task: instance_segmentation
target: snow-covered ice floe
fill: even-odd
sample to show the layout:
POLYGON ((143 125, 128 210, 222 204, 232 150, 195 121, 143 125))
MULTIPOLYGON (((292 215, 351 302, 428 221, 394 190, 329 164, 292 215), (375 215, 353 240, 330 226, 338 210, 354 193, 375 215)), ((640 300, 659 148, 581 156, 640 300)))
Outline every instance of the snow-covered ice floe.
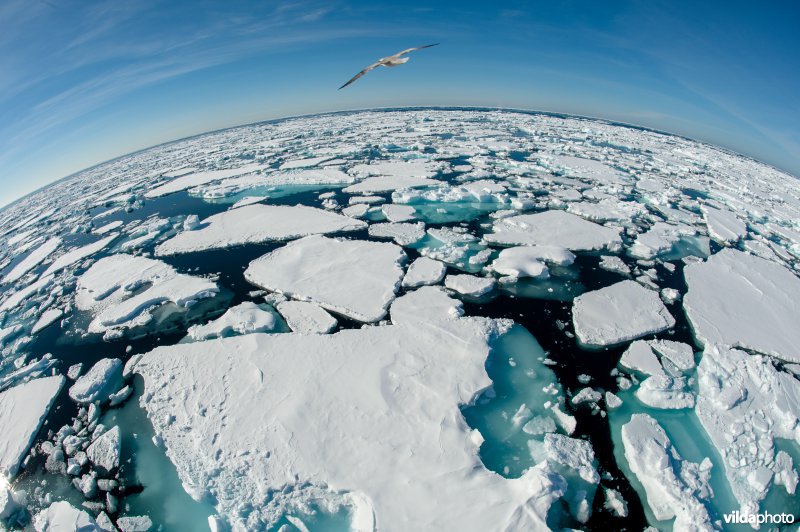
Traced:
POLYGON ((425 257, 419 257, 410 264, 402 281, 403 288, 416 288, 425 285, 431 285, 440 283, 446 274, 446 265, 441 262, 425 257))
POLYGON ((193 231, 185 231, 168 240, 156 248, 156 255, 165 256, 270 241, 284 241, 314 234, 325 234, 366 229, 367 223, 348 217, 307 206, 280 206, 255 204, 223 212, 212 216, 202 221, 202 227, 193 231))
POLYGON ((328 333, 334 330, 338 324, 337 320, 321 307, 313 303, 304 301, 283 301, 277 305, 277 309, 285 319, 288 325, 293 331, 303 333, 318 333, 323 334, 328 333))
POLYGON ((328 310, 358 321, 375 322, 383 318, 400 285, 406 256, 402 249, 394 244, 332 238, 315 235, 294 241, 251 262, 245 273, 246 279, 257 286, 282 293, 292 298, 313 302, 328 310))
POLYGON ((606 249, 614 251, 623 245, 618 230, 591 222, 573 214, 558 210, 552 210, 540 213, 519 215, 497 220, 494 224, 492 233, 484 235, 485 240, 492 243, 511 246, 516 245, 546 245, 560 247, 575 251, 599 250, 606 249))
POLYGON ((759 505, 771 488, 784 489, 790 495, 796 492, 798 477, 791 455, 778 447, 778 438, 798 443, 800 427, 800 385, 797 378, 784 371, 778 371, 768 356, 751 355, 736 349, 713 347, 705 350, 697 371, 699 386, 696 413, 709 438, 722 457, 727 479, 742 512, 749 514, 759 513, 759 505))
POLYGON ((610 286, 578 296, 573 303, 573 322, 576 336, 581 344, 588 347, 602 347, 617 344, 671 328, 675 324, 675 320, 666 308, 656 292, 650 290, 631 280, 625 280, 610 286))
POLYGON ((200 300, 214 297, 219 291, 217 284, 210 280, 178 273, 174 268, 158 260, 123 254, 105 257, 96 262, 78 279, 75 299, 76 305, 80 310, 90 311, 94 317, 87 329, 92 333, 121 332, 125 330, 146 325, 153 319, 153 310, 170 302, 178 312, 190 307, 200 300))
POLYGON ((684 272, 688 289, 683 302, 683 306, 698 340, 704 344, 737 347, 771 355, 789 362, 800 362, 800 277, 779 264, 734 249, 726 249, 713 255, 706 262, 698 262, 687 266, 684 272))
POLYGON ((622 438, 626 458, 630 468, 644 488, 647 497, 646 501, 656 518, 661 521, 675 519, 673 530, 716 530, 708 511, 713 495, 708 481, 712 462, 707 459, 700 463, 694 463, 682 458, 660 425, 648 414, 634 414, 630 422, 622 427, 622 438))
POLYGON ((0 461, 0 475, 6 478, 13 477, 18 471, 21 462, 34 440, 54 401, 65 381, 63 376, 52 376, 32 380, 26 383, 18 385, 0 393, 0 461))
POLYGON ((275 314, 258 306, 254 303, 247 301, 226 310, 222 316, 205 324, 191 326, 187 332, 188 338, 192 340, 204 340, 221 337, 273 331, 278 325, 275 314))
POLYGON ((354 530, 489 529, 545 529, 548 508, 564 491, 563 482, 545 463, 530 469, 518 479, 506 479, 485 469, 478 458, 480 435, 472 433, 459 413, 459 405, 471 402, 477 392, 490 383, 483 367, 492 339, 509 325, 476 317, 341 331, 333 335, 299 334, 266 335, 258 334, 207 342, 158 348, 144 356, 135 368, 144 378, 146 392, 141 401, 190 495, 214 501, 219 514, 237 530, 270 527, 286 514, 301 522, 313 506, 332 513, 346 512, 354 530), (252 408, 253 404, 270 405, 266 408, 252 408))

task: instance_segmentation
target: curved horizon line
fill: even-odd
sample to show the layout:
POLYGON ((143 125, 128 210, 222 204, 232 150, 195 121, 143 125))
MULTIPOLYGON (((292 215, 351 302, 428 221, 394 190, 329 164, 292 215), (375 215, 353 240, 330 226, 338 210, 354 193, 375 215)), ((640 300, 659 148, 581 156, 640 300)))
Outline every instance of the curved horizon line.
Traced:
POLYGON ((521 108, 461 105, 453 106, 419 105, 341 109, 284 116, 218 128, 155 144, 116 156, 55 179, 36 189, 13 200, 4 206, 0 206, 0 213, 19 202, 51 186, 71 178, 82 173, 115 161, 153 149, 212 134, 248 127, 279 122, 298 118, 355 113, 371 111, 388 112, 396 110, 421 110, 425 109, 447 111, 465 110, 484 111, 496 111, 526 114, 535 114, 563 118, 573 118, 606 123, 610 125, 655 133, 662 135, 676 137, 720 150, 761 164, 788 175, 796 179, 800 178, 789 171, 751 156, 741 153, 729 148, 681 134, 661 130, 646 126, 595 116, 521 108))

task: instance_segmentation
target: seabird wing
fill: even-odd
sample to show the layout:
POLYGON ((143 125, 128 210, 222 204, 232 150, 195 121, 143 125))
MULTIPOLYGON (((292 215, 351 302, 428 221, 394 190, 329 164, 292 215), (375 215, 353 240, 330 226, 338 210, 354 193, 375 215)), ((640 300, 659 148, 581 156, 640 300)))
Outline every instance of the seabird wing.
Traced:
POLYGON ((441 43, 436 43, 432 44, 426 45, 410 48, 402 51, 394 55, 397 57, 410 53, 410 52, 422 49, 431 47, 436 46, 441 43))
POLYGON ((340 90, 344 88, 353 83, 360 78, 370 71, 382 64, 382 61, 379 61, 365 68, 344 84, 337 90, 340 90))

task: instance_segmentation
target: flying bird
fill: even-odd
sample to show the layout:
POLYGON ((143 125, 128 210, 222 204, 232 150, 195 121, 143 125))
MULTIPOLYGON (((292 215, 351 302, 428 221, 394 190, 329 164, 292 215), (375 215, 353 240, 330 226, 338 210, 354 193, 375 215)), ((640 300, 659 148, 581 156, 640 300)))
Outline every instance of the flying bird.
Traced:
POLYGON ((405 55, 417 50, 432 47, 438 45, 438 43, 409 48, 390 56, 379 59, 378 61, 365 68, 339 88, 340 90, 353 83, 370 71, 380 66, 389 67, 395 67, 406 63, 409 59, 409 57, 402 57, 405 55))

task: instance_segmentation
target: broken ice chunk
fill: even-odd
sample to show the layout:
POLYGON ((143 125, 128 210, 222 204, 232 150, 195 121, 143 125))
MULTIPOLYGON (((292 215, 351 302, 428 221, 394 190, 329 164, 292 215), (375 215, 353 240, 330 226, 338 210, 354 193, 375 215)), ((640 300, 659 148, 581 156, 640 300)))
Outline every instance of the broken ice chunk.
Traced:
POLYGON ((617 344, 670 328, 675 324, 675 320, 666 308, 656 292, 643 287, 634 281, 626 280, 598 290, 585 293, 574 299, 572 312, 574 329, 579 342, 586 347, 595 348, 617 344))
POLYGON ((321 307, 313 303, 301 301, 285 301, 277 304, 277 309, 285 319, 289 327, 295 332, 324 334, 329 333, 335 329, 338 324, 337 320, 321 307))
POLYGON ((33 380, 9 389, 0 393, 0 457, 0 475, 10 478, 16 475, 22 460, 27 452, 50 409, 65 380, 63 376, 53 376, 33 380))
POLYGON ((123 366, 121 359, 110 359, 106 358, 99 361, 85 374, 77 379, 69 390, 69 397, 80 404, 88 404, 98 401, 103 402, 108 400, 109 396, 121 388, 123 384, 122 372, 123 366))
POLYGON ((102 475, 108 475, 119 466, 120 450, 120 431, 118 426, 115 426, 94 440, 94 441, 86 450, 87 457, 102 475))
POLYGON ((708 509, 712 495, 708 482, 710 465, 707 458, 701 465, 684 460, 678 453, 662 428, 653 418, 646 414, 634 414, 629 422, 622 427, 622 439, 624 447, 624 455, 630 469, 644 488, 647 503, 655 518, 661 521, 675 519, 674 530, 715 530, 708 509))
POLYGON ((558 210, 553 210, 535 214, 525 214, 499 219, 494 224, 492 233, 484 235, 485 241, 507 245, 551 245, 565 248, 574 251, 609 249, 614 250, 621 246, 622 242, 617 230, 587 221, 578 216, 558 210))
POLYGON ((789 362, 800 362, 800 328, 797 323, 800 312, 800 278, 785 267, 761 258, 733 249, 726 249, 708 258, 706 262, 693 263, 686 267, 684 273, 688 289, 683 305, 696 337, 704 346, 723 345, 740 347, 771 355, 789 362))
POLYGON ((226 336, 249 334, 257 332, 269 332, 274 330, 278 324, 274 314, 261 308, 253 302, 246 301, 229 309, 220 317, 204 325, 196 325, 189 328, 187 332, 189 338, 193 340, 202 340, 226 336))
POLYGON ((94 519, 85 511, 77 509, 68 502, 65 501, 53 502, 47 509, 41 510, 35 517, 33 521, 33 525, 37 532, 58 532, 65 531, 92 532, 101 530, 96 524, 94 519))
POLYGON ((476 298, 489 293, 495 286, 495 281, 491 278, 479 277, 466 274, 451 274, 446 277, 444 284, 446 287, 462 295, 476 298))
POLYGON ((321 236, 310 236, 292 242, 251 262, 245 273, 246 279, 259 287, 280 292, 297 299, 311 301, 330 311, 338 313, 358 321, 373 322, 382 319, 399 286, 403 271, 401 267, 406 258, 402 249, 393 244, 367 241, 334 239, 321 236))
POLYGON ((652 375, 667 376, 663 368, 657 357, 653 351, 649 343, 641 340, 638 340, 631 343, 620 359, 619 364, 625 368, 643 373, 647 375, 652 375))
POLYGON ((688 389, 685 377, 670 377, 666 375, 652 375, 643 381, 638 389, 635 393, 636 397, 644 404, 653 408, 666 409, 681 409, 694 407, 695 402, 695 398, 693 393, 688 389))
POLYGON ((438 284, 444 278, 446 271, 446 266, 441 262, 425 257, 419 257, 410 264, 402 281, 403 288, 414 288, 425 285, 431 285, 438 284))

